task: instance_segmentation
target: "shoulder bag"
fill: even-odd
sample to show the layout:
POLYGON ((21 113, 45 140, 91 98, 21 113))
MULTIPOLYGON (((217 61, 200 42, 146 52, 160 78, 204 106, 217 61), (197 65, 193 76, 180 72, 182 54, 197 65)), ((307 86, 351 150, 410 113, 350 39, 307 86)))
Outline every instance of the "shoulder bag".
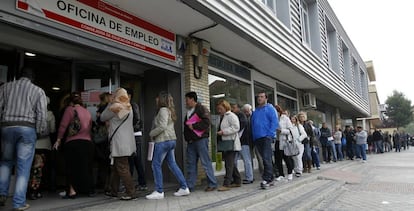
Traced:
MULTIPOLYGON (((286 135, 286 143, 283 150, 285 155, 288 156, 294 156, 299 155, 299 149, 297 144, 295 140, 289 140, 288 135, 286 135)), ((289 129, 291 136, 293 137, 291 130, 289 129)))

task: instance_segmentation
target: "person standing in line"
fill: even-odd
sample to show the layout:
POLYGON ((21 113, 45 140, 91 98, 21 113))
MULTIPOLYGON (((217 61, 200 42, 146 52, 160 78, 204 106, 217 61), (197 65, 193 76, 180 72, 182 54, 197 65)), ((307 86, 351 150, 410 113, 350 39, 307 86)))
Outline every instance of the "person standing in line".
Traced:
POLYGON ((374 144, 375 144, 375 152, 378 153, 384 153, 383 144, 383 134, 382 136, 381 131, 376 128, 375 127, 375 131, 374 131, 372 136, 374 144))
POLYGON ((291 122, 293 126, 292 130, 293 140, 297 142, 296 143, 298 146, 299 150, 299 154, 295 156, 291 156, 294 162, 294 168, 295 176, 299 178, 302 174, 303 170, 303 163, 302 156, 303 158, 305 148, 304 143, 306 142, 307 138, 307 134, 303 126, 296 115, 295 115, 291 117, 291 122))
POLYGON ((70 124, 74 119, 76 114, 78 116, 80 127, 79 131, 71 136, 67 136, 64 142, 65 145, 64 150, 65 165, 66 169, 67 185, 66 195, 61 198, 66 199, 75 199, 79 193, 86 193, 90 196, 93 196, 97 193, 95 193, 92 174, 93 170, 93 144, 91 138, 92 119, 91 115, 87 109, 83 107, 81 95, 79 92, 72 92, 70 95, 70 99, 71 105, 67 106, 65 110, 59 126, 57 139, 53 147, 56 151, 60 147, 61 143, 70 124))
POLYGON ((343 160, 342 147, 342 131, 339 126, 337 126, 333 137, 334 137, 335 150, 337 155, 337 160, 341 161, 343 160))
POLYGON ((345 128, 344 134, 346 138, 346 143, 347 155, 348 159, 353 160, 355 155, 354 150, 354 142, 355 142, 354 138, 355 134, 351 127, 352 126, 346 125, 345 128))
POLYGON ((314 126, 314 124, 312 120, 310 120, 307 122, 311 125, 313 132, 315 138, 312 141, 312 150, 311 148, 312 164, 317 168, 315 169, 320 170, 320 149, 321 145, 320 138, 320 132, 319 128, 314 126))
POLYGON ((361 126, 357 126, 357 133, 355 134, 356 138, 357 153, 358 157, 362 157, 362 162, 365 163, 367 159, 366 154, 366 147, 368 134, 367 133, 365 130, 363 130, 361 126))
POLYGON ((275 147, 275 162, 278 169, 279 174, 275 181, 280 181, 285 178, 284 170, 282 160, 285 162, 287 169, 287 178, 290 182, 293 178, 293 174, 294 162, 292 156, 285 155, 284 150, 287 141, 293 140, 293 125, 286 112, 278 105, 276 105, 276 109, 279 116, 279 120, 278 137, 275 147))
POLYGON ((264 170, 263 163, 263 161, 257 149, 253 143, 252 137, 251 124, 252 107, 250 104, 246 104, 242 106, 242 111, 246 116, 248 124, 247 128, 246 126, 246 132, 248 133, 243 133, 247 136, 249 136, 245 138, 248 139, 249 144, 250 148, 251 161, 252 165, 252 170, 254 170, 254 166, 253 157, 256 157, 260 174, 263 174, 264 170))
POLYGON ((197 178, 197 165, 199 158, 203 167, 207 177, 208 185, 205 189, 205 191, 212 191, 217 189, 217 180, 215 176, 214 177, 214 172, 209 154, 208 143, 209 142, 210 114, 209 110, 207 108, 197 101, 197 94, 194 92, 188 92, 185 96, 185 102, 187 109, 187 113, 185 117, 184 126, 184 137, 187 142, 187 184, 191 192, 194 189, 197 178))
POLYGON ((185 196, 190 194, 184 175, 176 163, 175 158, 176 135, 174 127, 174 123, 177 119, 172 96, 166 92, 160 92, 156 99, 156 106, 158 107, 158 111, 154 121, 154 126, 150 132, 149 135, 155 143, 152 164, 155 186, 155 191, 145 197, 148 199, 163 199, 164 197, 163 183, 162 164, 165 158, 169 168, 179 182, 181 187, 173 194, 176 196, 185 196))
POLYGON ((142 123, 140 110, 138 104, 132 100, 134 94, 132 89, 128 88, 126 89, 131 100, 130 102, 132 107, 133 113, 133 122, 134 134, 136 146, 136 152, 129 158, 129 162, 131 174, 131 176, 133 176, 134 168, 135 167, 138 177, 138 185, 136 185, 136 189, 140 191, 145 191, 148 189, 145 176, 144 164, 142 156, 142 147, 143 143, 142 136, 142 123))
POLYGON ((245 177, 244 181, 243 179, 243 184, 249 184, 253 183, 253 172, 251 156, 250 152, 251 138, 250 132, 251 132, 250 128, 250 124, 246 116, 243 112, 241 112, 239 107, 237 104, 233 104, 231 109, 237 116, 238 117, 240 126, 239 135, 241 143, 241 151, 237 152, 235 160, 235 164, 237 168, 237 162, 240 156, 241 156, 244 163, 245 177))
POLYGON ((272 104, 267 103, 267 96, 265 91, 260 91, 257 96, 257 101, 258 105, 252 115, 251 120, 252 133, 253 141, 259 152, 263 160, 264 171, 262 175, 263 180, 260 185, 261 189, 265 189, 270 186, 274 185, 273 179, 274 179, 273 173, 272 156, 272 149, 271 145, 273 140, 276 136, 276 131, 279 127, 279 121, 277 113, 275 109, 272 104))
POLYGON ((322 122, 322 127, 320 129, 321 136, 320 137, 320 141, 322 145, 322 151, 324 162, 330 163, 331 159, 331 154, 334 159, 332 144, 332 141, 334 140, 328 140, 332 138, 332 134, 330 129, 327 126, 325 122, 323 124, 322 122))
POLYGON ((305 131, 307 138, 302 141, 304 146, 303 160, 304 166, 304 172, 307 173, 311 173, 312 165, 312 157, 311 150, 312 152, 313 143, 312 143, 315 138, 315 136, 313 132, 312 126, 309 122, 305 121, 307 120, 307 116, 305 112, 299 112, 298 115, 298 119, 300 123, 301 124, 302 124, 305 131))
POLYGON ((20 79, 3 84, 0 88, 0 115, 1 137, 0 172, 0 206, 5 206, 6 201, 9 193, 10 177, 12 168, 15 164, 16 170, 16 182, 12 205, 14 210, 25 210, 31 206, 26 203, 26 195, 28 182, 33 159, 35 151, 35 146, 37 134, 40 136, 45 135, 47 124, 47 101, 45 93, 41 88, 33 84, 34 76, 33 69, 26 67, 22 67, 20 79))
POLYGON ((133 113, 129 98, 126 90, 122 88, 117 88, 114 93, 114 97, 112 101, 103 112, 100 117, 101 121, 109 121, 109 135, 113 139, 109 139, 111 163, 113 167, 111 170, 111 191, 110 196, 117 197, 118 195, 119 184, 121 178, 126 190, 126 195, 120 197, 121 200, 131 200, 136 198, 135 187, 130 172, 128 158, 136 151, 136 147, 132 123, 133 119, 133 113))
POLYGON ((401 152, 401 148, 400 135, 399 131, 395 130, 394 129, 393 138, 393 142, 395 143, 393 143, 395 150, 395 152, 401 152))

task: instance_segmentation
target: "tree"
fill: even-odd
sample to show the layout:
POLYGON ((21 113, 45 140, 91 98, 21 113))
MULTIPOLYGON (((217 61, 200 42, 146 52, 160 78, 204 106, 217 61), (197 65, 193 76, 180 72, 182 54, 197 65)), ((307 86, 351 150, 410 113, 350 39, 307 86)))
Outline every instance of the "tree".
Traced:
POLYGON ((411 104, 411 100, 407 99, 404 94, 395 90, 394 90, 392 95, 388 97, 385 103, 387 104, 387 109, 388 123, 395 127, 403 127, 409 124, 413 119, 411 104))

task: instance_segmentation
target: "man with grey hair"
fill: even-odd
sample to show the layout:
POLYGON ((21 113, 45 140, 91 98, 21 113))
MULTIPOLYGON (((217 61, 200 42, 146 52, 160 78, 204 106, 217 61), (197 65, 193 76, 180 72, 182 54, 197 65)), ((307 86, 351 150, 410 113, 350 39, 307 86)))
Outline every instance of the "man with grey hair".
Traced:
POLYGON ((10 184, 10 176, 12 172, 12 167, 16 165, 16 182, 13 200, 13 210, 27 210, 29 206, 26 202, 26 194, 29 178, 33 157, 34 157, 37 134, 45 135, 47 126, 47 102, 45 92, 39 87, 32 83, 34 76, 33 70, 29 68, 23 68, 19 79, 5 84, 0 87, 0 116, 1 136, 0 173, 0 206, 4 206, 7 198, 10 184))
MULTIPOLYGON (((252 140, 250 140, 251 144, 250 145, 250 152, 252 163, 252 167, 254 171, 254 166, 253 157, 256 157, 257 161, 258 161, 259 171, 262 175, 263 174, 264 168, 262 159, 256 147, 252 144, 252 140)), ((250 119, 252 112, 252 106, 249 104, 244 104, 241 109, 244 114, 245 114, 247 118, 249 123, 249 127, 250 139, 252 138, 251 135, 251 130, 250 119)))

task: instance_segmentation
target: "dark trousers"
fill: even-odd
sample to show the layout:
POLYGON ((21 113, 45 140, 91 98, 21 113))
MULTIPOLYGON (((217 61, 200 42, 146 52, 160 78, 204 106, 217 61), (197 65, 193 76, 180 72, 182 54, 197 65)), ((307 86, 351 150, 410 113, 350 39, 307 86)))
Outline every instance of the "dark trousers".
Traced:
POLYGON ((225 151, 227 152, 223 152, 223 157, 225 162, 225 166, 226 172, 224 178, 223 186, 231 186, 229 185, 233 183, 236 184, 241 184, 241 177, 236 165, 235 164, 234 159, 235 161, 235 156, 236 152, 234 151, 225 151))
POLYGON ((67 185, 72 185, 77 193, 89 193, 94 191, 93 176, 93 155, 94 157, 93 149, 93 145, 91 141, 81 140, 73 140, 66 143, 65 142, 64 151, 66 167, 66 171, 67 185))
POLYGON ((278 176, 285 176, 283 168, 282 160, 284 160, 287 168, 287 173, 291 175, 294 167, 294 162, 291 156, 287 156, 285 155, 283 150, 279 150, 279 148, 276 148, 274 155, 275 155, 275 162, 278 169, 278 176))
POLYGON ((135 192, 135 186, 132 179, 129 168, 128 156, 124 156, 126 157, 114 157, 114 162, 113 166, 111 170, 111 190, 113 195, 117 195, 118 187, 119 189, 120 180, 121 178, 126 189, 126 194, 129 196, 134 196, 135 192))
POLYGON ((136 146, 136 153, 129 158, 129 162, 131 175, 133 175, 134 170, 133 172, 134 166, 136 170, 138 175, 138 184, 141 186, 146 186, 145 172, 144 168, 144 164, 142 156, 142 137, 140 136, 135 136, 136 146))
POLYGON ((349 159, 353 159, 354 155, 353 145, 352 142, 350 143, 347 142, 346 148, 347 150, 347 155, 349 159))
POLYGON ((264 170, 262 175, 262 179, 268 182, 269 182, 273 181, 274 177, 273 176, 272 155, 272 151, 271 144, 273 140, 271 137, 264 137, 256 140, 254 142, 262 158, 263 162, 264 170))

